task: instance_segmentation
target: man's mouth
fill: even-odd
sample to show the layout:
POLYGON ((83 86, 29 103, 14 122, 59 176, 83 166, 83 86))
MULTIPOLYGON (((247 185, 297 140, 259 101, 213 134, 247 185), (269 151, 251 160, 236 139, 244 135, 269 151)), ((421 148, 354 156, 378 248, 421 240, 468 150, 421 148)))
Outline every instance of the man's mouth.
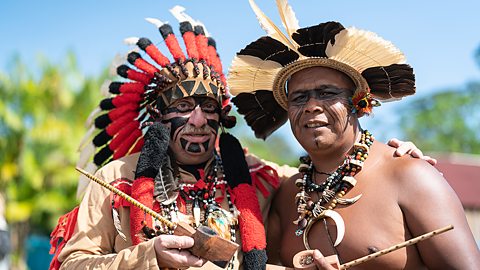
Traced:
POLYGON ((210 134, 203 133, 201 134, 195 134, 191 133, 193 134, 183 134, 182 137, 183 138, 188 141, 190 142, 197 143, 202 143, 209 140, 210 138, 210 134))
POLYGON ((325 122, 321 121, 308 121, 305 125, 306 128, 314 128, 323 127, 329 125, 325 122))

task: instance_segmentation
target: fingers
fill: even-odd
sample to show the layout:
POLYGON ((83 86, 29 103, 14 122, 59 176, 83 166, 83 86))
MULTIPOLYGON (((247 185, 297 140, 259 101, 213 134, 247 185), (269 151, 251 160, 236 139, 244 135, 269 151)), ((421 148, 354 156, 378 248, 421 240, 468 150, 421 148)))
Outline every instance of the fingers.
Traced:
POLYGON ((338 260, 336 256, 329 256, 328 258, 324 257, 320 251, 318 250, 314 250, 313 255, 314 262, 318 269, 328 270, 332 270, 339 269, 332 266, 333 265, 337 265, 338 267, 338 260))
POLYGON ((437 160, 436 159, 429 156, 423 156, 422 159, 426 161, 433 166, 435 166, 437 164, 437 160))
POLYGON ((159 235, 161 236, 157 237, 156 242, 166 249, 186 249, 191 247, 195 244, 193 238, 186 236, 165 235, 159 235))
POLYGON ((393 138, 391 139, 386 143, 390 146, 396 148, 398 148, 401 143, 401 141, 400 140, 396 138, 393 138))
POLYGON ((155 243, 154 244, 157 260, 160 267, 177 268, 199 267, 203 266, 206 262, 206 260, 197 257, 191 254, 187 249, 193 246, 194 240, 190 237, 185 236, 165 235, 161 235, 154 238, 155 243))

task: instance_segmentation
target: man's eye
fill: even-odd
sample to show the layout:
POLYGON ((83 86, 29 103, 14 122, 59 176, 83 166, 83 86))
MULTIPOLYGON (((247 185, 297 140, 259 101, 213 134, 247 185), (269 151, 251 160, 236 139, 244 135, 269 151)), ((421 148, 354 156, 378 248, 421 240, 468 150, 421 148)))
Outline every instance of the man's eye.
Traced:
POLYGON ((292 97, 292 102, 299 103, 299 102, 303 102, 307 100, 307 95, 299 95, 292 97))
POLYGON ((202 111, 209 113, 213 113, 217 110, 217 106, 215 104, 209 103, 207 104, 203 104, 201 107, 202 111))
POLYGON ((181 111, 179 112, 184 112, 188 111, 192 109, 192 106, 190 104, 186 103, 180 103, 176 105, 177 110, 181 111))

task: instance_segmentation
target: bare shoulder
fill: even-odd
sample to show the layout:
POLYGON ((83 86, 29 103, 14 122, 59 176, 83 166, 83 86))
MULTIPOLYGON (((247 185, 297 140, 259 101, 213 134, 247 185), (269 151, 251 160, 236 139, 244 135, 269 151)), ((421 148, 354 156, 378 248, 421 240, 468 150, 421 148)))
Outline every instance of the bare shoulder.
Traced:
POLYGON ((295 183, 296 180, 301 178, 302 174, 301 173, 297 173, 292 176, 285 181, 282 181, 273 201, 273 208, 276 210, 281 210, 277 208, 286 205, 283 203, 287 200, 291 200, 291 198, 295 198, 295 193, 296 195, 297 189, 295 183))

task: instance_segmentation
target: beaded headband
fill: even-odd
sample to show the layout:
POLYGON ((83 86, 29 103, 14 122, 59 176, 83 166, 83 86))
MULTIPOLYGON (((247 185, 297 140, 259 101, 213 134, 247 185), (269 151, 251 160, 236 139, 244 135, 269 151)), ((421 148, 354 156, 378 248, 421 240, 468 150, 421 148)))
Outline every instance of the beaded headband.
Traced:
POLYGON ((236 55, 229 69, 228 83, 230 91, 236 96, 232 101, 237 107, 240 114, 244 115, 248 125, 254 130, 256 137, 264 139, 286 122, 288 105, 287 98, 286 85, 291 75, 304 69, 318 66, 331 68, 340 71, 352 79, 356 86, 352 99, 352 109, 359 117, 370 113, 373 106, 379 105, 377 99, 387 101, 396 100, 415 93, 415 80, 412 68, 405 61, 405 57, 392 43, 381 38, 374 33, 357 29, 353 27, 345 28, 338 22, 328 22, 305 28, 299 28, 298 22, 292 9, 286 0, 277 0, 277 4, 282 21, 287 33, 285 34, 260 10, 253 0, 249 0, 250 4, 256 15, 262 27, 269 34, 249 44, 236 55))

